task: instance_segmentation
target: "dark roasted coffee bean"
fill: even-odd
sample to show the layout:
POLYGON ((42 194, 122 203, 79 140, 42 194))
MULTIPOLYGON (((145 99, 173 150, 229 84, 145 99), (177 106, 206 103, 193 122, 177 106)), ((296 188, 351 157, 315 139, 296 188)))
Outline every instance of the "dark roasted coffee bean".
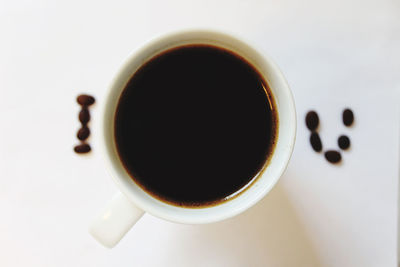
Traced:
POLYGON ((77 153, 81 154, 82 153, 87 153, 91 151, 91 148, 89 144, 87 144, 83 143, 85 144, 81 144, 74 147, 74 151, 77 153))
POLYGON ((309 111, 306 116, 306 125, 308 129, 312 131, 316 130, 319 124, 319 119, 318 114, 314 111, 309 111))
POLYGON ((89 95, 83 94, 77 97, 77 101, 80 105, 84 106, 88 106, 94 104, 95 100, 95 98, 89 95))
POLYGON ((319 152, 322 150, 322 143, 319 134, 315 132, 312 132, 310 136, 310 142, 312 147, 314 151, 319 152))
POLYGON ((349 126, 351 126, 353 124, 354 120, 354 115, 352 111, 353 110, 347 109, 346 108, 343 112, 343 121, 344 125, 349 126))
POLYGON ((325 156, 326 160, 330 162, 331 163, 337 163, 341 161, 341 155, 338 151, 330 150, 325 152, 325 156))
POLYGON ((90 121, 90 114, 88 109, 86 108, 88 107, 83 107, 79 114, 79 119, 82 124, 85 125, 90 121))
POLYGON ((344 135, 343 135, 338 138, 338 144, 340 148, 344 150, 349 148, 350 146, 350 141, 349 137, 348 137, 344 135))
POLYGON ((90 129, 86 126, 84 126, 80 129, 79 130, 77 134, 77 138, 82 141, 87 139, 88 138, 90 134, 90 129))

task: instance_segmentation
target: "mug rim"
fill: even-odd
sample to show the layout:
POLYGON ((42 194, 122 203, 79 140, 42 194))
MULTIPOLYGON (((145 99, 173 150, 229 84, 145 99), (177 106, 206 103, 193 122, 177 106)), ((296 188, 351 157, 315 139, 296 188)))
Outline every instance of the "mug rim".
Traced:
POLYGON ((265 196, 277 182, 285 170, 293 152, 296 134, 296 114, 293 97, 288 84, 279 68, 266 53, 261 53, 245 42, 243 38, 238 38, 231 34, 207 30, 186 30, 166 34, 147 42, 128 57, 124 64, 118 70, 109 86, 102 112, 101 129, 102 134, 101 147, 107 166, 113 180, 117 185, 120 191, 124 194, 136 205, 143 210, 157 217, 174 222, 194 224, 199 224, 220 221, 234 216, 251 207, 265 196), (173 47, 188 44, 213 44, 217 46, 230 49, 247 60, 257 69, 269 86, 276 104, 278 120, 277 144, 268 159, 268 165, 253 184, 253 181, 246 190, 236 197, 214 205, 195 208, 177 206, 160 200, 152 196, 140 187, 130 176, 123 166, 116 149, 114 135, 114 119, 115 111, 121 93, 124 89, 127 82, 142 65, 154 56, 173 47), (268 175, 270 183, 264 182, 267 178, 266 172, 270 167, 278 152, 282 155, 273 174, 268 175), (281 127, 281 110, 285 110, 285 129, 281 127), (281 141, 281 130, 285 130, 285 136, 287 140, 284 144, 278 147, 281 141), (266 73, 258 68, 257 63, 267 66, 270 71, 266 73), (267 78, 267 74, 273 76, 274 89, 267 78), (252 194, 248 191, 258 184, 258 188, 252 194), (280 92, 278 100, 275 91, 280 92), (282 153, 276 150, 282 148, 282 153))

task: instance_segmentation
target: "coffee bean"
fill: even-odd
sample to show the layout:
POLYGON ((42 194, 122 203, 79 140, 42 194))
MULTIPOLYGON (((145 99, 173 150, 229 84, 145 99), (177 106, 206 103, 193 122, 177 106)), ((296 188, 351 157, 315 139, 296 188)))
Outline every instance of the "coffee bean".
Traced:
POLYGON ((312 147, 314 151, 319 152, 322 150, 322 143, 319 134, 315 132, 312 132, 310 136, 310 142, 312 147))
POLYGON ((331 163, 337 163, 341 161, 341 154, 339 152, 332 150, 330 150, 325 152, 325 156, 326 160, 330 162, 331 163))
POLYGON ((338 144, 340 148, 344 150, 349 148, 350 146, 350 141, 349 137, 348 137, 344 135, 343 135, 338 138, 338 144))
POLYGON ((85 125, 90 121, 90 114, 88 109, 86 108, 88 107, 83 107, 79 114, 79 119, 82 124, 85 125))
POLYGON ((309 111, 306 116, 306 125, 308 129, 312 131, 316 130, 319 124, 319 119, 318 114, 314 111, 309 111))
POLYGON ((77 101, 80 105, 85 106, 89 106, 93 104, 94 104, 95 100, 95 98, 89 95, 84 94, 77 96, 77 101))
POLYGON ((84 126, 80 129, 79 130, 77 134, 77 138, 80 140, 85 140, 89 137, 90 133, 90 129, 86 126, 84 126))
POLYGON ((78 145, 74 147, 74 151, 79 154, 83 153, 87 153, 91 151, 91 148, 89 144, 87 144, 83 143, 83 144, 78 145))
POLYGON ((353 110, 351 110, 347 108, 343 112, 343 121, 344 125, 349 126, 351 126, 353 124, 354 120, 354 115, 352 111, 353 110))
MULTIPOLYGON (((77 138, 82 141, 86 140, 89 136, 90 134, 90 130, 87 126, 87 124, 90 120, 91 116, 87 106, 93 105, 95 101, 94 97, 93 97, 89 95, 82 94, 77 97, 77 101, 82 107, 81 111, 79 113, 79 121, 81 122, 82 126, 77 133, 77 138)), ((73 150, 77 153, 87 153, 91 151, 91 148, 89 144, 85 143, 80 143, 82 144, 76 145, 73 150)))

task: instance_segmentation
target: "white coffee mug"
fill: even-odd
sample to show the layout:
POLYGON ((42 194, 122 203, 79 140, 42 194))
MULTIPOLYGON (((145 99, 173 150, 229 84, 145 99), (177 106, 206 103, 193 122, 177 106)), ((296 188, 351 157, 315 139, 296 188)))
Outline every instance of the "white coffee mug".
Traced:
POLYGON ((116 195, 107 205, 104 212, 96 219, 90 228, 90 232, 103 246, 114 247, 126 233, 145 212, 163 219, 179 223, 194 224, 202 224, 220 221, 236 215, 246 210, 263 198, 277 182, 286 168, 292 153, 295 141, 296 129, 296 118, 294 102, 290 89, 282 73, 271 59, 266 55, 257 51, 239 39, 223 33, 199 30, 193 30, 166 35, 150 42, 131 56, 119 71, 111 84, 104 108, 101 123, 103 137, 102 144, 105 160, 111 172, 112 177, 121 192, 116 195), (119 98, 125 86, 137 69, 154 56, 168 49, 187 44, 209 44, 228 49, 242 56, 257 69, 269 86, 276 103, 278 118, 278 131, 276 145, 274 150, 264 169, 252 183, 236 197, 214 206, 207 206, 203 208, 194 208, 180 207, 160 201, 147 193, 133 181, 123 166, 118 155, 114 139, 114 117, 119 98))

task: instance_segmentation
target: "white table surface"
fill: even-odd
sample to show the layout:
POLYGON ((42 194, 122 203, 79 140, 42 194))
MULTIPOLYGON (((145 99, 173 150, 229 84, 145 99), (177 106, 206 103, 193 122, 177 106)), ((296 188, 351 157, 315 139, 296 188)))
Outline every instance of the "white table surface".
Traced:
POLYGON ((397 257, 398 141, 398 109, 400 86, 400 2, 395 0, 373 1, 288 1, 48 1, 2 1, 0 7, 0 160, 0 266, 86 266, 255 266, 290 267, 294 266, 383 267, 396 266, 397 257), (98 150, 99 132, 95 130, 99 121, 99 107, 103 102, 107 86, 124 59, 149 39, 167 32, 193 27, 207 28, 235 33, 274 58, 286 75, 295 97, 299 121, 296 148, 287 172, 269 195, 257 205, 238 217, 219 223, 202 226, 178 225, 145 215, 113 250, 104 249, 87 232, 88 225, 117 190, 106 172, 98 150), (308 132, 304 125, 304 115, 311 108, 317 109, 321 118, 321 135, 325 148, 337 148, 337 136, 343 132, 351 136, 352 148, 343 154, 343 165, 330 166, 321 155, 313 152, 308 142, 308 132), (82 157, 71 151, 76 141, 75 135, 78 128, 76 96, 84 91, 96 96, 99 103, 92 108, 92 154, 82 157), (347 105, 355 111, 356 125, 347 130, 340 122, 341 111, 347 105))

